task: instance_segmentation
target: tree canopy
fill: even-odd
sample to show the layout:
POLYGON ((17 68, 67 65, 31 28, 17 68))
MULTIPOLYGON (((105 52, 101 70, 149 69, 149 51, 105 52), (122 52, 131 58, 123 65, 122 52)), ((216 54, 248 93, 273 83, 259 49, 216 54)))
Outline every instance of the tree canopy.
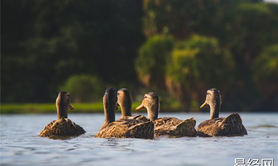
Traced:
MULTIPOLYGON (((278 110, 277 46, 278 42, 278 5, 274 3, 266 3, 260 0, 157 0, 153 1, 147 0, 127 0, 109 1, 87 0, 79 1, 73 0, 59 1, 35 0, 1 0, 1 102, 50 102, 56 97, 57 92, 67 87, 71 84, 78 86, 86 76, 90 77, 84 82, 90 82, 88 87, 92 94, 98 94, 108 86, 120 87, 124 86, 132 89, 134 94, 139 94, 146 89, 152 89, 162 94, 162 98, 176 98, 187 110, 196 109, 207 88, 215 87, 221 90, 224 98, 223 107, 228 111, 234 110, 238 111, 261 110, 274 111, 278 110), (73 77, 77 81, 72 81, 73 77)), ((98 98, 94 95, 89 97, 79 96, 83 100, 90 98, 101 101, 102 95, 98 98)), ((70 92, 76 89, 69 88, 70 92)))

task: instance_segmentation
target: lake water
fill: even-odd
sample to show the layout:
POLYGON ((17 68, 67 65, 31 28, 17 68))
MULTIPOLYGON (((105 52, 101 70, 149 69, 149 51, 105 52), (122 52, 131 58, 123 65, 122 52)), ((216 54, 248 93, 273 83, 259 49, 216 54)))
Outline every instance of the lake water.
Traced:
MULTIPOLYGON (((0 156, 0 165, 24 165, 28 166, 33 165, 52 165, 67 166, 76 165, 81 166, 90 165, 103 166, 101 165, 114 166, 121 166, 125 165, 140 166, 170 165, 173 166, 201 166, 206 165, 233 166, 235 163, 235 158, 244 158, 246 165, 247 166, 248 159, 257 159, 261 162, 262 159, 269 158, 273 158, 276 166, 278 166, 278 113, 241 113, 244 124, 248 131, 248 135, 243 137, 219 137, 203 138, 199 137, 191 138, 186 137, 178 138, 161 138, 152 140, 138 139, 105 139, 93 137, 102 125, 104 119, 103 114, 70 114, 69 118, 84 128, 87 132, 82 136, 66 140, 54 140, 39 137, 38 135, 45 125, 56 118, 56 114, 42 115, 1 115, 0 128, 1 139, 0 156)), ((166 116, 174 116, 183 119, 194 117, 198 124, 209 117, 209 114, 202 114, 198 113, 194 114, 178 113, 169 114, 161 113, 159 117, 166 116)), ((223 117, 228 114, 222 114, 223 117)))

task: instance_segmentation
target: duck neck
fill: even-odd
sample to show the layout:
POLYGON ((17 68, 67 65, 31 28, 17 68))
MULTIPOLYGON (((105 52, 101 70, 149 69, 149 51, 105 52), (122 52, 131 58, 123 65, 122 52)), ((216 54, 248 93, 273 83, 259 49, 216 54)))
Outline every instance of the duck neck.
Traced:
POLYGON ((104 105, 104 109, 105 119, 105 123, 110 123, 115 121, 115 115, 114 108, 112 108, 112 107, 108 105, 104 105))
POLYGON ((131 116, 131 102, 129 101, 124 101, 124 103, 120 105, 121 109, 121 118, 126 118, 127 116, 131 116))
POLYGON ((211 105, 210 106, 210 119, 219 118, 220 106, 221 108, 220 104, 221 103, 217 101, 217 102, 211 105))
POLYGON ((156 120, 158 118, 159 106, 160 105, 152 105, 152 106, 147 108, 147 111, 149 119, 152 121, 156 120))
POLYGON ((57 110, 57 117, 58 119, 67 118, 68 117, 67 114, 67 107, 64 105, 60 103, 58 103, 56 104, 57 110))
POLYGON ((129 116, 131 116, 131 108, 127 107, 129 108, 123 107, 121 107, 121 118, 125 118, 129 116))

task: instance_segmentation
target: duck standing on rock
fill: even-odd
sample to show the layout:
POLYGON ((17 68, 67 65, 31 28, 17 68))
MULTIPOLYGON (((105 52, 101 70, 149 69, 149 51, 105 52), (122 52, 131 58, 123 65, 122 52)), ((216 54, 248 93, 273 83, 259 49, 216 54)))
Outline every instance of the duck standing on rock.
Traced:
POLYGON ((219 118, 219 114, 221 107, 222 102, 221 99, 221 95, 219 90, 215 88, 214 88, 207 90, 206 100, 205 101, 200 107, 201 108, 205 107, 207 104, 210 108, 210 119, 203 122, 199 124, 197 131, 199 136, 240 136, 247 135, 247 131, 243 125, 242 120, 239 114, 237 113, 233 113, 227 117, 225 118, 219 118))
POLYGON ((42 137, 59 138, 70 137, 74 136, 78 136, 85 133, 85 130, 81 127, 73 122, 69 119, 68 118, 67 112, 69 108, 70 109, 73 110, 73 106, 71 104, 70 94, 68 92, 62 91, 61 92, 60 91, 56 100, 57 114, 57 120, 55 120, 51 122, 40 132, 40 136, 42 137))
MULTIPOLYGON (((105 93, 103 97, 103 102, 104 108, 105 120, 103 125, 95 137, 104 138, 141 138, 152 139, 154 136, 154 125, 150 120, 146 121, 138 119, 128 118, 129 114, 128 112, 123 113, 124 116, 119 120, 115 121, 115 110, 117 107, 117 90, 114 88, 110 88, 105 91, 105 93)), ((123 110, 126 111, 131 111, 129 110, 123 110)))
POLYGON ((158 114, 160 109, 160 103, 159 98, 157 94, 153 92, 150 92, 145 94, 141 105, 136 108, 136 110, 140 110, 146 107, 149 119, 153 122, 155 126, 154 131, 155 137, 160 137, 158 136, 166 135, 170 137, 178 137, 189 136, 193 137, 196 136, 196 131, 195 129, 196 121, 192 118, 185 120, 181 120, 177 118, 172 117, 168 117, 158 118, 158 114))

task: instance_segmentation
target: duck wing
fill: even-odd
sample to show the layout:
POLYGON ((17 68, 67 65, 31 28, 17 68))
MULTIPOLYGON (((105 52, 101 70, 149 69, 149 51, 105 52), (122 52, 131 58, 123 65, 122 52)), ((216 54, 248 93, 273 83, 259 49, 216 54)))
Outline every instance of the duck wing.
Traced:
POLYGON ((129 118, 131 119, 122 119, 108 124, 104 124, 100 131, 97 133, 95 137, 106 138, 141 138, 152 139, 154 134, 154 124, 150 121, 149 120, 147 121, 140 120, 129 118))
POLYGON ((206 120, 204 121, 198 125, 197 131, 197 135, 203 137, 215 136, 218 132, 220 128, 219 127, 219 126, 224 119, 225 118, 214 118, 216 119, 206 120))
POLYGON ((155 125, 155 137, 160 137, 158 136, 166 135, 170 137, 174 137, 191 136, 196 136, 196 132, 195 127, 196 121, 192 118, 185 120, 181 120, 177 118, 171 117, 162 117, 164 118, 160 118, 154 121, 155 125))
POLYGON ((239 114, 237 113, 232 113, 223 120, 220 125, 222 130, 219 134, 223 135, 232 136, 238 136, 247 135, 247 131, 243 124, 242 125, 242 120, 239 114))

